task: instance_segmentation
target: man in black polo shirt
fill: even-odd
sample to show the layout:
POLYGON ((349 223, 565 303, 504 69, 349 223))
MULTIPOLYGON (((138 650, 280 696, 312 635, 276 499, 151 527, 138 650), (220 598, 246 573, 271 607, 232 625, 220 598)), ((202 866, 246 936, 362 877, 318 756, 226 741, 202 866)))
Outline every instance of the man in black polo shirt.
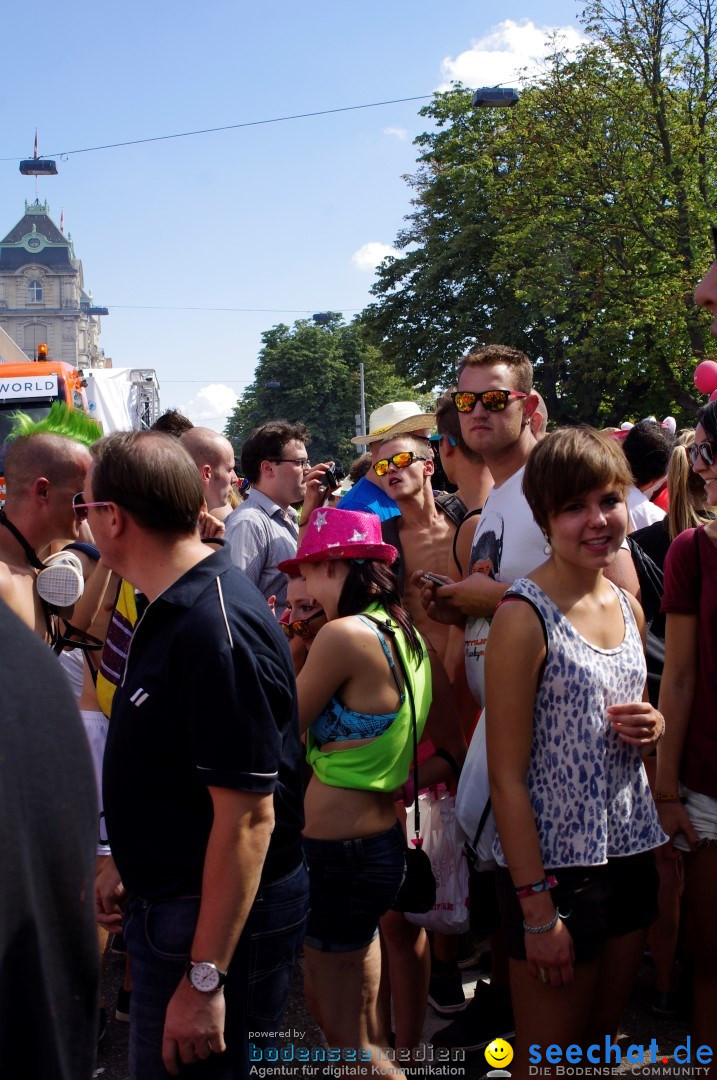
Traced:
POLYGON ((99 920, 113 929, 127 899, 124 928, 134 976, 130 1020, 130 1069, 133 1080, 154 1080, 193 1062, 195 1077, 229 1080, 249 1075, 248 1032, 258 1046, 270 1044, 280 1024, 308 907, 308 885, 299 842, 303 821, 299 739, 293 668, 286 643, 261 594, 232 563, 227 547, 203 544, 195 528, 205 494, 195 464, 176 439, 150 432, 114 433, 94 446, 85 492, 91 529, 105 562, 146 595, 151 603, 136 626, 123 679, 115 694, 106 749, 103 782, 107 828, 121 886, 105 875, 97 890, 99 920))

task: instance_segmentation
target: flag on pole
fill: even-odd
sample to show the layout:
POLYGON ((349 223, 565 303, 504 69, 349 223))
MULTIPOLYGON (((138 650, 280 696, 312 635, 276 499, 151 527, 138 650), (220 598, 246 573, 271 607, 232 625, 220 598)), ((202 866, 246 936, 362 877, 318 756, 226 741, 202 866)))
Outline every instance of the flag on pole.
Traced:
POLYGON ((37 129, 36 129, 34 145, 34 158, 37 159, 38 155, 38 136, 37 129))
POLYGON ((64 209, 63 207, 61 211, 60 226, 60 230, 63 235, 64 235, 64 209))

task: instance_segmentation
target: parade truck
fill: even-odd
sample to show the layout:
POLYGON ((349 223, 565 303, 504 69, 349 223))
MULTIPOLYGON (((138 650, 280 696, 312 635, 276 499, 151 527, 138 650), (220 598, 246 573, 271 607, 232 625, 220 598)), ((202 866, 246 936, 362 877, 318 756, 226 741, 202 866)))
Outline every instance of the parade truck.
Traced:
POLYGON ((0 363, 0 501, 4 501, 5 487, 3 463, 7 437, 13 425, 15 412, 22 411, 36 421, 43 420, 56 400, 70 406, 89 413, 88 403, 80 373, 71 365, 60 361, 39 360, 25 363, 0 363))
POLYGON ((56 400, 85 412, 102 423, 104 432, 148 428, 159 416, 159 385, 154 369, 112 368, 82 371, 65 362, 47 360, 47 347, 40 345, 38 349, 38 360, 19 363, 0 362, 0 503, 4 501, 5 489, 3 462, 7 437, 12 427, 15 413, 21 411, 35 421, 43 420, 56 400))
POLYGON ((156 372, 153 368, 104 368, 81 371, 88 404, 89 415, 101 422, 105 434, 120 430, 142 430, 151 427, 160 415, 159 385, 156 372))

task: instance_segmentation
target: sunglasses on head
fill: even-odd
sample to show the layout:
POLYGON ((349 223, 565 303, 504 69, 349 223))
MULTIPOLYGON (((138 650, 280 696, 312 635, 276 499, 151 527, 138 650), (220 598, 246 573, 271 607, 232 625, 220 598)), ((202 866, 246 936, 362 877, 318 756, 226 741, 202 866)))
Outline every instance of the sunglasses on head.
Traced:
POLYGON ((373 469, 379 477, 386 475, 389 469, 389 466, 392 462, 397 468, 402 469, 407 467, 415 461, 423 461, 428 459, 418 455, 412 451, 397 452, 390 458, 379 459, 373 466, 373 469))
POLYGON ((439 446, 441 441, 445 439, 451 447, 456 447, 457 444, 455 439, 447 433, 439 433, 430 436, 429 440, 435 447, 439 446))
POLYGON ((456 409, 461 413, 471 413, 479 401, 485 410, 491 412, 497 412, 505 410, 511 398, 524 398, 528 396, 526 393, 501 389, 495 389, 479 392, 463 391, 459 390, 450 394, 456 409))
POLYGON ((287 637, 290 639, 295 635, 302 638, 308 638, 313 636, 311 631, 308 628, 308 624, 317 619, 325 616, 325 611, 321 609, 305 619, 301 619, 286 623, 282 622, 279 623, 287 637))
POLYGON ((87 503, 83 501, 84 497, 83 491, 73 495, 72 504, 76 519, 81 522, 87 520, 88 516, 88 508, 106 507, 112 504, 108 501, 90 502, 87 503))
POLYGON ((688 454, 693 469, 699 457, 708 466, 714 465, 714 445, 708 441, 704 441, 699 444, 694 444, 688 448, 688 454))

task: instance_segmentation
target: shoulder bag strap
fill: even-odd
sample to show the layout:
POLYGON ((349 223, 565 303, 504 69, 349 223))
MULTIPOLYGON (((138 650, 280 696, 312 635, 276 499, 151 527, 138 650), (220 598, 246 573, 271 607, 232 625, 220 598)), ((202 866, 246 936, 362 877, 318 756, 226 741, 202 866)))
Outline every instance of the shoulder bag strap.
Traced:
MULTIPOLYGON (((418 744, 415 702, 411 682, 400 650, 396 647, 395 652, 403 675, 404 687, 409 699, 411 715, 413 747, 413 767, 415 798, 414 802, 415 808, 415 837, 417 841, 420 837, 420 814, 418 793, 419 789, 418 766, 418 744)), ((391 638, 395 639, 396 633, 392 625, 366 613, 361 613, 364 618, 368 619, 389 635, 391 638)))

